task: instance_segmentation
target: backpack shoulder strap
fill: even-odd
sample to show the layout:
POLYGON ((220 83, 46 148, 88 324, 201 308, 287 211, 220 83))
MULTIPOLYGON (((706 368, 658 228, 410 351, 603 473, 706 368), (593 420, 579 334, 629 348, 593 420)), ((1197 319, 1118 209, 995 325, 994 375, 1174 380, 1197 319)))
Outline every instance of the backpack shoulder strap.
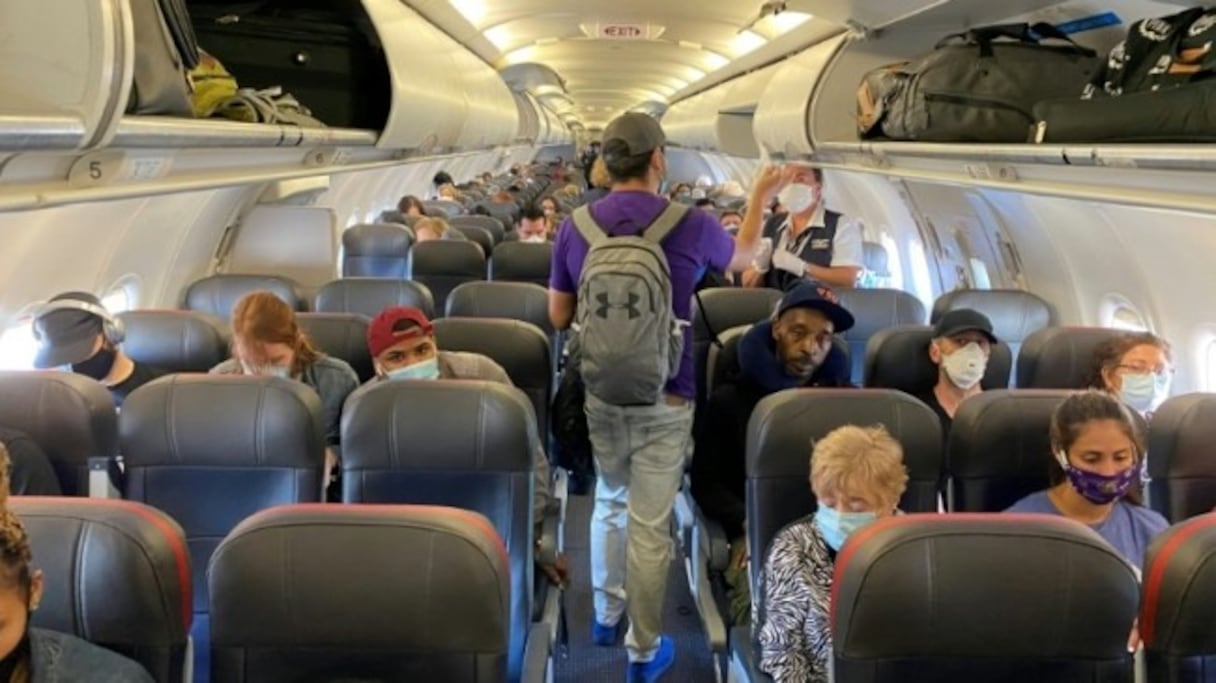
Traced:
POLYGON ((643 238, 654 243, 659 244, 678 226, 688 212, 690 207, 676 202, 669 202, 667 206, 651 224, 640 234, 643 238))
POLYGON ((609 237, 600 225, 596 222, 589 209, 589 205, 585 204, 574 211, 572 215, 572 220, 575 227, 579 233, 587 242, 589 246, 593 246, 599 242, 605 240, 609 237))

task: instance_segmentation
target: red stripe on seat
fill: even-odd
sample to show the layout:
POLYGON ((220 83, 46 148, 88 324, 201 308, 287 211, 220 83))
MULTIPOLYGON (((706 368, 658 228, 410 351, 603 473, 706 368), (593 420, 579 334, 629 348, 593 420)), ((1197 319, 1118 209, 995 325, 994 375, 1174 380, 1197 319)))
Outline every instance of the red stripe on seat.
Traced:
POLYGON ((181 597, 181 609, 184 629, 186 633, 190 632, 193 612, 192 601, 192 580, 190 568, 189 554, 184 538, 179 535, 164 513, 154 508, 136 502, 118 499, 34 496, 22 496, 18 500, 62 506, 91 507, 108 507, 131 512, 149 522, 161 532, 170 547, 176 566, 181 597))
POLYGON ((1146 646, 1153 643, 1156 633, 1157 610, 1164 576, 1170 561, 1185 541, 1199 532, 1216 525, 1216 514, 1208 514, 1182 523, 1154 557, 1145 572, 1144 590, 1139 621, 1139 632, 1146 646))

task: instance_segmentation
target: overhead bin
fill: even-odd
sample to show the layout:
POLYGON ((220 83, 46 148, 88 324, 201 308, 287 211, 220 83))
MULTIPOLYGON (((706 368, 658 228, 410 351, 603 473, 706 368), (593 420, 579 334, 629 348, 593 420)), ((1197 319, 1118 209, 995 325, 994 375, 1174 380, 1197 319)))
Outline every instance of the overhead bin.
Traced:
POLYGON ((483 149, 509 143, 514 140, 519 121, 519 116, 510 90, 498 73, 470 52, 461 50, 452 53, 456 66, 456 74, 461 77, 461 88, 468 101, 468 112, 456 146, 460 149, 483 149))
POLYGON ((695 95, 672 105, 663 119, 663 127, 669 141, 681 147, 715 152, 718 148, 716 128, 719 106, 727 90, 719 87, 695 95))
MULTIPOLYGON (((846 41, 848 34, 841 34, 817 44, 779 64, 776 71, 768 82, 756 108, 753 124, 753 130, 757 144, 771 155, 790 157, 799 157, 811 155, 814 149, 811 135, 809 114, 813 97, 827 66, 846 41)), ((850 110, 837 111, 837 116, 847 119, 850 110)))
POLYGON ((724 153, 734 156, 750 158, 758 158, 760 151, 753 132, 754 115, 763 92, 779 68, 779 63, 747 74, 722 85, 724 92, 716 119, 715 134, 718 149, 724 153))
POLYGON ((526 92, 516 92, 512 94, 516 106, 518 122, 516 132, 515 141, 535 142, 539 138, 541 125, 541 117, 538 106, 534 99, 526 92))

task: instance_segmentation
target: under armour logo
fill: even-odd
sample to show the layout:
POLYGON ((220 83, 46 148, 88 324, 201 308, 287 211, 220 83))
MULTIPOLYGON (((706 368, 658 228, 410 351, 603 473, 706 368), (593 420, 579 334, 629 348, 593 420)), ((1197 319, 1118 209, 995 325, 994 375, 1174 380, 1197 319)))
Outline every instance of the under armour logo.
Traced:
POLYGON ((607 319, 609 309, 620 309, 627 310, 629 315, 629 319, 633 319, 639 317, 641 313, 637 306, 641 298, 640 295, 633 293, 628 293, 628 301, 625 303, 616 303, 610 302, 607 293, 598 293, 595 298, 600 305, 596 310, 596 315, 601 318, 607 319))

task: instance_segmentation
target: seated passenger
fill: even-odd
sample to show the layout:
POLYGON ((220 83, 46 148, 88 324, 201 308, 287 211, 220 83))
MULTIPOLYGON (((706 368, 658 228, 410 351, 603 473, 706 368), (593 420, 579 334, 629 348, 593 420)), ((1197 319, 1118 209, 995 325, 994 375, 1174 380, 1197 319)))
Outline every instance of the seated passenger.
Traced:
MULTIPOLYGON (((320 353, 301 329, 290 306, 268 291, 250 292, 234 305, 231 318, 232 336, 232 357, 211 369, 210 373, 273 376, 293 379, 312 387, 319 394, 324 411, 324 423, 327 442, 331 447, 339 444, 341 410, 346 398, 359 384, 357 375, 347 362, 320 353)), ((331 467, 334 454, 328 453, 331 467)))
POLYGON ((943 438, 949 435, 955 414, 964 400, 983 391, 981 382, 986 371, 992 345, 997 343, 990 320, 983 314, 971 309, 956 309, 943 315, 935 326, 933 338, 929 345, 928 354, 933 363, 938 366, 938 379, 932 390, 916 397, 933 409, 941 421, 943 438))
POLYGON ((405 195, 399 202, 397 207, 399 212, 405 216, 413 216, 417 217, 426 216, 426 212, 422 202, 418 197, 411 195, 405 195))
POLYGON ((460 239, 455 236, 459 231, 451 228, 447 222, 441 218, 437 217, 426 217, 416 222, 412 228, 415 236, 415 242, 419 243, 433 240, 452 239, 460 239))
MULTIPOLYGON (((9 476, 11 494, 22 495, 57 496, 62 495, 60 484, 48 457, 39 445, 24 432, 0 426, 0 448, 7 448, 11 469, 9 476)), ((0 681, 5 680, 0 675, 0 681)))
POLYGON ((1168 527, 1168 522, 1158 513, 1141 505, 1140 490, 1145 442, 1137 421, 1126 406, 1107 394, 1092 390, 1072 395, 1063 401, 1053 414, 1050 435, 1053 454, 1050 465, 1051 488, 1027 496, 1010 507, 1006 512, 1061 515, 1090 526, 1137 568, 1142 565, 1147 547, 1153 538, 1168 527))
POLYGON ((540 200, 540 208, 545 217, 555 216, 561 214, 561 209, 556 199, 551 196, 546 196, 540 200))
POLYGON ((813 517, 792 523, 777 534, 769 546, 761 580, 762 602, 757 605, 756 621, 760 652, 759 668, 770 675, 776 683, 828 683, 831 656, 830 607, 835 559, 850 535, 879 518, 899 513, 896 508, 908 480, 900 444, 880 426, 866 428, 850 425, 839 427, 815 443, 810 462, 810 483, 818 504, 813 517))
MULTIPOLYGON (((409 307, 389 307, 380 312, 368 327, 367 340, 377 376, 371 382, 402 380, 436 380, 441 379, 478 380, 514 386, 506 371, 491 358, 477 353, 442 351, 438 349, 431 322, 420 309, 409 307)), ((538 448, 534 456, 533 520, 539 524, 549 503, 549 464, 543 449, 538 448)), ((541 565, 547 576, 557 585, 564 584, 568 572, 565 557, 560 555, 556 567, 541 565)))
POLYGON ((516 230, 505 236, 504 241, 515 241, 531 243, 542 243, 550 240, 548 216, 536 205, 527 205, 522 210, 516 230))
POLYGON ((1171 346, 1165 340, 1149 332, 1129 332, 1102 343, 1095 351, 1092 368, 1087 381, 1087 386, 1108 392, 1145 417, 1149 417, 1169 396, 1173 373, 1171 346))
POLYGON ((592 203, 607 196, 610 191, 612 180, 602 156, 598 156, 592 165, 589 176, 590 186, 587 191, 583 193, 578 202, 581 205, 592 203))
POLYGON ((853 327, 854 317, 839 304, 835 293, 808 281, 788 292, 778 305, 774 320, 758 323, 745 334, 738 346, 738 367, 709 397, 691 468, 692 494, 707 517, 721 525, 731 543, 732 570, 727 574, 734 623, 745 620, 750 599, 746 577, 745 498, 745 448, 748 423, 753 410, 762 398, 782 390, 799 387, 849 387, 850 367, 846 358, 832 343, 833 335, 853 327))
POLYGON ((758 255, 751 270, 744 274, 744 286, 787 289, 803 279, 810 278, 832 286, 853 287, 862 271, 864 263, 861 221, 826 208, 823 197, 823 174, 820 169, 799 165, 787 165, 784 170, 777 198, 783 212, 774 214, 764 226, 763 237, 769 246, 758 255))
POLYGON ((452 183, 445 183, 438 188, 437 196, 439 200, 442 200, 454 202, 460 202, 461 197, 459 192, 452 183))
POLYGON ((0 681, 43 683, 77 681, 95 683, 152 683, 154 679, 138 664, 116 653, 68 634, 31 627, 31 614, 39 608, 44 592, 43 572, 32 567, 32 553, 29 539, 18 517, 8 509, 8 484, 9 454, 0 443, 0 681))
POLYGON ((120 347, 123 337, 121 325, 102 305, 97 296, 84 292, 68 292, 55 297, 38 309, 33 320, 33 333, 39 345, 34 364, 38 368, 64 368, 101 382, 109 391, 116 405, 120 407, 127 396, 140 387, 165 374, 163 370, 136 362, 127 356, 120 347))

